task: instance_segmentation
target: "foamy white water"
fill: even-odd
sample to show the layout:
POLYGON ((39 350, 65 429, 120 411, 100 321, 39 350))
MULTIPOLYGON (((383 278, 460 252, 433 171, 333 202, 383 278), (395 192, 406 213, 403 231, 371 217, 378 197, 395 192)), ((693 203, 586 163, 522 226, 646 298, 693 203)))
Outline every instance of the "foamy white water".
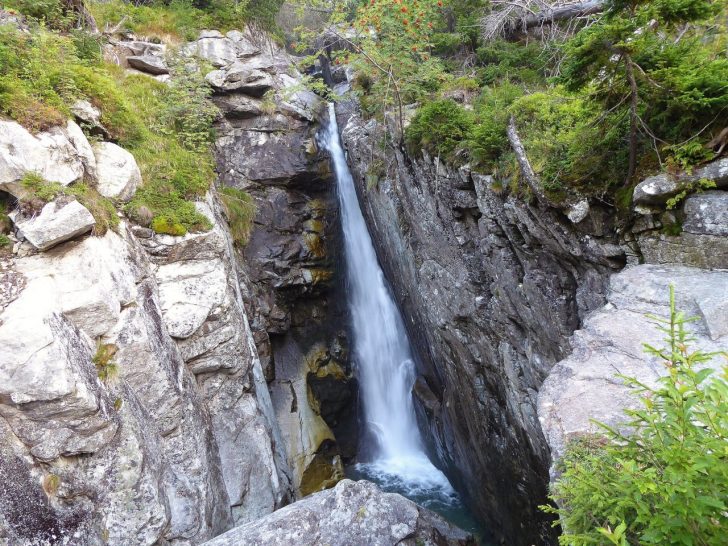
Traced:
POLYGON ((445 502, 457 499, 454 490, 443 473, 433 465, 426 455, 416 421, 412 398, 412 389, 415 379, 415 370, 410 346, 401 316, 392 298, 377 259, 373 244, 360 208, 353 180, 342 149, 333 104, 329 109, 330 121, 326 135, 326 145, 331 155, 336 175, 344 238, 348 285, 348 297, 353 325, 353 342, 355 362, 360 385, 365 424, 371 437, 376 439, 371 461, 359 464, 357 469, 364 476, 413 496, 434 496, 445 502))

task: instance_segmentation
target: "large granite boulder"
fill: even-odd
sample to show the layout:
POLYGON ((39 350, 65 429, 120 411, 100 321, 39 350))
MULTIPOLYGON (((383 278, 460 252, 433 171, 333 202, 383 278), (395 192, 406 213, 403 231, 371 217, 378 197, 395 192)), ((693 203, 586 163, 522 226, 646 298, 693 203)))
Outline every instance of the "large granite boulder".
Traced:
POLYGON ((384 493, 374 484, 364 481, 343 480, 333 489, 314 494, 259 520, 232 530, 206 543, 205 546, 268 546, 274 544, 280 546, 359 546, 363 545, 380 546, 457 546, 476 545, 471 535, 454 527, 437 515, 397 494, 384 493))
MULTIPOLYGON (((712 271, 680 266, 639 265, 625 270, 611 277, 606 305, 589 316, 571 338, 572 354, 552 368, 538 395, 538 414, 555 462, 562 455, 568 441, 578 436, 600 431, 592 419, 617 427, 626 420, 622 410, 639 406, 638 399, 617 375, 631 376, 648 385, 652 385, 667 371, 656 358, 645 353, 644 343, 662 348, 665 335, 647 315, 669 317, 669 284, 675 285, 676 306, 690 316, 700 318, 689 326, 696 339, 691 344, 692 348, 711 352, 725 349, 728 344, 728 271, 712 271)), ((717 367, 723 364, 717 357, 712 364, 717 367)))
POLYGON ((67 185, 84 178, 87 166, 93 171, 93 154, 89 152, 91 147, 76 122, 69 121, 66 127, 55 127, 47 131, 34 135, 19 124, 13 121, 0 120, 0 189, 20 198, 28 193, 20 182, 27 173, 39 174, 44 180, 67 185))
POLYGON ((89 210, 76 200, 60 199, 46 204, 38 215, 30 218, 22 218, 18 212, 13 215, 15 225, 20 235, 33 245, 38 250, 45 251, 61 243, 90 232, 96 223, 89 210))
POLYGON ((92 146, 96 161, 97 175, 97 190, 103 196, 123 202, 129 202, 134 195, 138 186, 143 182, 140 170, 135 159, 131 153, 115 144, 108 142, 99 142, 92 146))
POLYGON ((259 48, 253 44, 249 37, 238 31, 232 31, 224 35, 218 31, 203 31, 198 39, 183 47, 183 54, 200 57, 216 67, 223 67, 239 59, 254 56, 260 53, 259 48))
POLYGON ((723 158, 695 169, 691 172, 679 174, 663 173, 645 179, 636 186, 633 193, 633 203, 637 206, 664 206, 668 200, 697 182, 704 179, 714 182, 717 188, 723 189, 728 188, 728 158, 723 158))

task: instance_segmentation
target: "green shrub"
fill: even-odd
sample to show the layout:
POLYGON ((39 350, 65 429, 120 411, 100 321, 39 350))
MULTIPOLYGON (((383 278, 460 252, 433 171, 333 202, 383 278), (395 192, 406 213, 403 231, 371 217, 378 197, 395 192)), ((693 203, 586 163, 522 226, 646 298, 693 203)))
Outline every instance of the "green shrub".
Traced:
POLYGON ((11 246, 12 242, 7 235, 3 234, 0 234, 0 248, 6 248, 11 246))
POLYGON ((64 13, 63 6, 60 0, 3 0, 2 5, 6 8, 15 10, 33 20, 40 21, 50 27, 57 28, 62 28, 66 26, 68 21, 64 13))
POLYGON ((624 144, 628 127, 623 119, 616 116, 603 115, 600 106, 579 96, 566 93, 557 88, 553 91, 534 93, 524 96, 513 103, 511 111, 516 118, 518 128, 533 169, 540 176, 543 187, 553 199, 562 199, 575 194, 601 196, 616 189, 623 183, 627 160, 627 151, 624 144))
POLYGON ((238 246, 244 246, 248 242, 250 234, 252 230, 256 212, 256 206, 251 196, 247 192, 231 187, 225 187, 220 190, 220 196, 227 218, 233 240, 238 246))
POLYGON ((468 146, 474 165, 480 167, 491 167, 501 155, 509 150, 506 132, 509 116, 509 106, 524 93, 521 88, 505 80, 500 85, 484 88, 481 95, 475 103, 475 123, 468 141, 468 146))
POLYGON ((95 354, 92 359, 92 361, 96 368, 99 379, 104 382, 114 377, 118 372, 118 367, 116 363, 113 359, 119 348, 114 344, 107 344, 99 343, 95 354))
POLYGON ((452 55, 458 52, 462 48, 463 43, 461 35, 457 33, 435 33, 432 38, 433 48, 433 52, 438 55, 452 55))
POLYGON ((491 85, 504 81, 524 84, 534 87, 546 85, 546 72, 550 67, 548 46, 536 41, 525 43, 511 42, 504 40, 496 40, 477 48, 477 59, 482 68, 478 71, 484 85, 491 85))
POLYGON ((709 160, 713 159, 715 155, 712 150, 703 145, 702 143, 696 140, 693 140, 679 145, 667 146, 663 149, 667 153, 666 162, 670 169, 689 170, 694 166, 709 160))
POLYGON ((628 435, 602 424, 605 437, 587 438, 570 444, 560 466, 563 473, 552 489, 552 498, 560 508, 544 507, 546 511, 558 514, 564 531, 560 544, 577 546, 597 544, 683 546, 696 545, 717 546, 725 544, 728 515, 726 500, 728 482, 728 366, 720 376, 713 376, 711 368, 701 368, 716 355, 688 349, 691 338, 685 326, 690 320, 675 309, 674 290, 670 288, 670 319, 654 318, 667 335, 665 348, 645 346, 648 353, 660 359, 667 372, 654 389, 629 377, 621 378, 641 396, 642 408, 626 411, 628 435))
POLYGON ((417 113, 406 131, 406 142, 413 148, 427 150, 430 154, 451 160, 455 160, 455 153, 458 147, 469 137, 473 124, 471 115, 454 101, 446 99, 431 102, 424 105, 417 113))

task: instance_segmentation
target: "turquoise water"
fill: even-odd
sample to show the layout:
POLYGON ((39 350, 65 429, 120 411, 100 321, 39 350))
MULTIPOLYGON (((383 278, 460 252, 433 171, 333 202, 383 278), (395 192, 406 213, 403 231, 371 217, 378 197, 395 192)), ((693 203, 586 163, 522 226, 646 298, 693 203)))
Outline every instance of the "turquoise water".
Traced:
POLYGON ((435 512, 454 525, 473 534, 479 546, 495 546, 488 539, 489 534, 485 528, 479 524, 472 514, 462 502, 458 494, 454 491, 445 491, 440 487, 427 488, 419 487, 413 489, 411 483, 402 480, 395 474, 389 474, 371 464, 357 464, 346 467, 346 476, 354 481, 363 479, 374 482, 384 491, 403 495, 419 505, 435 512))

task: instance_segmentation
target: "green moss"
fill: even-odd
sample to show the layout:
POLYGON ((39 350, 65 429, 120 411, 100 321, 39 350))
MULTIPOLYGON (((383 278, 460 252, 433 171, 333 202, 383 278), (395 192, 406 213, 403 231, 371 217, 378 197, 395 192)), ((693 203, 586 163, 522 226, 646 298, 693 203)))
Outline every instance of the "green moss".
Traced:
POLYGON ((165 216, 158 216, 151 222, 151 227, 154 232, 161 234, 166 234, 176 236, 181 236, 186 234, 187 232, 186 228, 180 223, 173 220, 165 216))
POLYGON ((43 488, 45 492, 49 495, 55 495, 60 487, 61 483, 61 478, 56 474, 51 473, 43 477, 43 488))
POLYGON ((0 248, 7 248, 11 246, 12 245, 12 241, 8 238, 8 236, 4 234, 0 234, 0 248))
POLYGON ((117 345, 111 344, 105 344, 99 343, 95 354, 92 359, 92 361, 96 368, 99 379, 106 381, 109 379, 114 377, 118 372, 118 368, 113 359, 118 349, 117 345))

